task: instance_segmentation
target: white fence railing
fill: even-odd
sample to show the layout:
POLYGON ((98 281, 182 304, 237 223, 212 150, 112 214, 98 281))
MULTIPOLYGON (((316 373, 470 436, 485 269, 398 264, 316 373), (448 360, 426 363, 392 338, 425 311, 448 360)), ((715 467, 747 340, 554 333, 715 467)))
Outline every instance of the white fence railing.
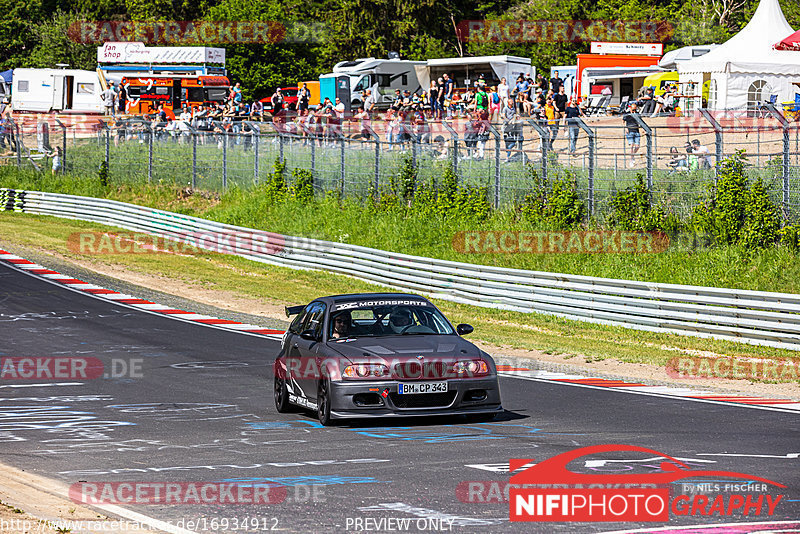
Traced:
POLYGON ((545 313, 576 320, 615 325, 651 331, 724 339, 800 351, 800 295, 706 287, 653 283, 501 268, 412 256, 346 244, 287 236, 225 224, 170 212, 110 200, 32 191, 16 191, 0 189, 0 209, 12 210, 101 223, 133 231, 196 244, 200 247, 245 257, 256 261, 294 268, 323 270, 342 274, 397 289, 419 292, 435 298, 486 307, 525 312, 545 313))

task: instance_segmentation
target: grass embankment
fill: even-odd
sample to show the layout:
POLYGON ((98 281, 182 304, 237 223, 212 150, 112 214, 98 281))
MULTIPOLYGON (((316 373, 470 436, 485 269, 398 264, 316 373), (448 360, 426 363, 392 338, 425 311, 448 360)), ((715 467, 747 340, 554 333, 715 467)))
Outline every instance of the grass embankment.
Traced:
MULTIPOLYGON (((180 256, 165 254, 137 254, 89 256, 74 254, 67 249, 67 237, 74 232, 107 228, 101 225, 26 214, 0 212, 0 243, 12 243, 54 252, 73 260, 96 265, 116 265, 160 279, 170 278, 211 290, 223 290, 249 298, 259 299, 282 305, 308 302, 319 295, 382 290, 379 286, 336 275, 310 271, 300 271, 265 265, 235 257, 218 255, 200 256, 180 256)), ((493 310, 441 301, 435 302, 453 322, 468 322, 476 327, 474 339, 502 348, 533 349, 549 354, 557 354, 576 357, 574 361, 598 361, 611 358, 622 362, 663 365, 682 353, 698 353, 703 350, 719 355, 784 359, 797 356, 794 352, 729 342, 643 332, 622 328, 570 321, 550 316, 493 310)))
POLYGON ((109 198, 194 215, 227 223, 288 234, 349 243, 403 253, 472 263, 600 277, 778 292, 800 293, 800 262, 796 253, 784 246, 749 251, 739 244, 695 249, 685 245, 671 246, 664 252, 647 254, 465 254, 453 249, 453 236, 459 231, 541 231, 541 226, 527 221, 514 211, 490 211, 487 218, 445 217, 428 210, 400 209, 381 209, 360 201, 329 197, 306 203, 291 198, 274 203, 263 187, 245 191, 235 189, 223 195, 194 193, 186 197, 177 186, 157 185, 125 185, 102 187, 96 179, 79 180, 72 177, 42 175, 8 170, 0 173, 0 187, 40 190, 109 198))
MULTIPOLYGON (((36 175, 2 178, 1 186, 105 197, 272 231, 342 241, 413 254, 436 256, 450 259, 599 276, 795 292, 798 268, 791 253, 781 248, 749 253, 733 247, 694 252, 688 251, 643 255, 624 254, 608 255, 461 255, 451 248, 451 237, 456 230, 530 229, 509 213, 495 213, 481 223, 464 220, 454 225, 425 213, 376 211, 355 202, 342 202, 330 198, 310 203, 291 200, 271 205, 260 190, 245 193, 234 191, 222 196, 196 193, 186 196, 178 188, 163 186, 130 186, 102 187, 95 181, 36 175)), ((381 290, 378 286, 327 273, 299 271, 269 266, 230 256, 119 255, 81 256, 67 249, 67 238, 71 233, 104 227, 95 224, 24 214, 0 212, 0 242, 32 246, 90 265, 115 265, 159 279, 170 278, 211 290, 219 290, 280 305, 304 303, 320 295, 381 290)), ((476 327, 475 339, 502 348, 530 349, 587 362, 614 359, 623 362, 662 365, 682 353, 698 354, 700 350, 721 355, 779 359, 796 358, 794 352, 736 343, 645 332, 565 320, 545 315, 516 313, 437 301, 437 305, 455 322, 468 322, 476 327)))

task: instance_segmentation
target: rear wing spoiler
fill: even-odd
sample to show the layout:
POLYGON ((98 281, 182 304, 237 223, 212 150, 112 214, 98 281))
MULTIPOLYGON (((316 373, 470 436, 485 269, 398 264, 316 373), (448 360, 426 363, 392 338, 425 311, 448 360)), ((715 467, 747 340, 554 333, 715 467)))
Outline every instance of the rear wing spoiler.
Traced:
POLYGON ((296 315, 303 311, 305 307, 305 305, 300 305, 296 306, 285 306, 285 312, 287 317, 291 317, 292 315, 296 315))

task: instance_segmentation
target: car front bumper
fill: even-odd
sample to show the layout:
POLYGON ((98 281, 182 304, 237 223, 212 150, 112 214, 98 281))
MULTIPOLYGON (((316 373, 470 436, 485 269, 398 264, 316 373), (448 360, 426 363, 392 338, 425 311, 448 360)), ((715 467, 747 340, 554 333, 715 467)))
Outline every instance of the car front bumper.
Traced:
MULTIPOLYGON (((402 416, 461 415, 501 413, 502 409, 498 382, 496 377, 440 380, 448 384, 448 393, 400 394, 398 388, 399 381, 335 381, 331 383, 331 415, 336 418, 358 418, 402 416)), ((418 381, 401 381, 405 383, 418 382, 418 381)))

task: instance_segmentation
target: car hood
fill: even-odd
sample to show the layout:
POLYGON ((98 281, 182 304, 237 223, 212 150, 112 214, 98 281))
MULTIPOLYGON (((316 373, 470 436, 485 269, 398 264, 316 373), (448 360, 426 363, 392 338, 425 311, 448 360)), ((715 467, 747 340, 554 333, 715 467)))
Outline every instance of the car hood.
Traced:
POLYGON ((329 348, 355 363, 367 361, 378 363, 402 362, 408 360, 418 360, 418 356, 422 356, 426 361, 456 361, 461 359, 476 358, 481 357, 481 351, 473 344, 456 335, 409 335, 407 336, 364 337, 340 341, 336 340, 330 340, 326 343, 329 348))

